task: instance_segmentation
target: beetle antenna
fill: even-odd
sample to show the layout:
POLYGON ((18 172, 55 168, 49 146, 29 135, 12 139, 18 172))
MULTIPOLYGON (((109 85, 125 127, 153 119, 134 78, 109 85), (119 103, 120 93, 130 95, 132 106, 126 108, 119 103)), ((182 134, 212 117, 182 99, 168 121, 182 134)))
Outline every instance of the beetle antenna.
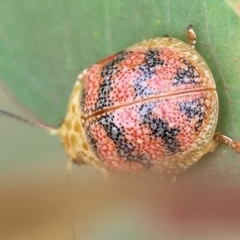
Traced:
POLYGON ((58 134, 58 128, 56 128, 52 126, 44 124, 39 122, 35 122, 24 118, 20 116, 10 112, 6 111, 2 109, 0 109, 0 114, 4 115, 8 117, 13 118, 20 121, 33 126, 47 130, 50 134, 54 134, 52 135, 58 134))

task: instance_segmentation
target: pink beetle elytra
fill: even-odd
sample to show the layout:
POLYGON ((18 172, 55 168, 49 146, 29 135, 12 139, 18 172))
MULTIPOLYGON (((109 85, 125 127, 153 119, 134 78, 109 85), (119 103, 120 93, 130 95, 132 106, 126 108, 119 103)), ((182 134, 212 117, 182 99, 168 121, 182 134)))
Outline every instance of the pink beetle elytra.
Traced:
POLYGON ((146 40, 130 47, 125 50, 100 61, 81 73, 74 87, 67 110, 67 113, 60 126, 55 132, 60 134, 65 149, 68 155, 77 164, 89 164, 106 175, 109 170, 120 171, 142 171, 153 169, 161 173, 174 174, 186 169, 195 163, 206 153, 214 150, 219 142, 227 144, 240 153, 240 142, 235 142, 225 136, 215 132, 218 119, 218 97, 213 76, 205 61, 194 48, 196 37, 191 25, 187 27, 188 44, 176 39, 168 37, 158 37, 146 40))

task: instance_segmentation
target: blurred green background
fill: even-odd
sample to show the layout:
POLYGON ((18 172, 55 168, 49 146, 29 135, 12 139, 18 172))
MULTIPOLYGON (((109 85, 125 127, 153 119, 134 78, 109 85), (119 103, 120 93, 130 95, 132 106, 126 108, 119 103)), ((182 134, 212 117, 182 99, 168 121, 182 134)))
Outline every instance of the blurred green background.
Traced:
MULTIPOLYGON (((225 1, 221 0, 204 1, 144 0, 135 1, 131 0, 100 0, 96 1, 90 0, 69 1, 63 0, 0 0, 0 79, 7 89, 1 88, 0 95, 0 107, 33 119, 38 118, 47 123, 57 126, 63 117, 72 88, 79 72, 101 59, 142 40, 166 34, 185 41, 185 29, 188 24, 193 24, 197 37, 196 49, 205 58, 215 77, 220 100, 220 113, 218 130, 235 139, 240 140, 240 23, 240 1, 236 0, 225 1)), ((168 200, 175 198, 188 202, 188 206, 197 205, 190 198, 186 199, 179 189, 202 196, 202 192, 188 186, 180 187, 169 192, 160 183, 157 188, 146 186, 129 184, 124 188, 124 183, 104 182, 100 176, 87 167, 74 168, 72 197, 70 197, 65 164, 67 159, 58 137, 52 137, 42 131, 5 118, 0 117, 0 200, 0 239, 72 239, 71 214, 75 211, 76 239, 106 240, 111 239, 202 239, 224 239, 225 234, 232 239, 238 235, 238 230, 233 227, 240 218, 231 199, 226 198, 226 204, 218 204, 219 210, 225 206, 230 205, 220 217, 213 218, 209 228, 201 221, 186 221, 181 226, 179 218, 175 219, 176 205, 188 212, 191 220, 191 211, 185 206, 168 200), (226 222, 221 219, 228 219, 232 227, 227 226, 224 232, 220 231, 222 224, 226 222), (150 190, 149 200, 138 198, 144 196, 150 190), (148 208, 148 201, 157 209, 148 208), (159 205, 152 204, 153 200, 159 200, 159 205), (168 193, 162 195, 162 189, 168 193), (175 210, 170 212, 174 204, 175 210), (194 231, 195 228, 203 231, 194 231), (138 190, 137 194, 132 189, 138 190), (157 214, 152 214, 156 210, 157 214)), ((226 195, 228 186, 235 191, 239 187, 240 157, 229 148, 221 145, 216 152, 209 154, 186 174, 201 190, 199 178, 228 184, 214 187, 215 197, 226 195)), ((204 216, 208 219, 212 209, 209 203, 205 203, 209 210, 204 216)), ((235 200, 239 198, 238 194, 233 194, 235 200)), ((208 194, 208 185, 204 185, 208 194)), ((210 203, 213 196, 209 195, 210 203)), ((215 212, 220 212, 215 206, 215 212)))

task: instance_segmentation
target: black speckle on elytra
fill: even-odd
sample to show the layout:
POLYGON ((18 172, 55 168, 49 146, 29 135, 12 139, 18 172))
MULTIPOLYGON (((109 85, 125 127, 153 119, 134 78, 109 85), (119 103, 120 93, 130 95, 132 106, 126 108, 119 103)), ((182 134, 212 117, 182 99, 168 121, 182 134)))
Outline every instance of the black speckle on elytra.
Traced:
POLYGON ((81 95, 80 98, 80 107, 82 111, 83 112, 84 112, 85 106, 86 93, 86 89, 85 91, 84 87, 81 95))
POLYGON ((92 126, 88 126, 86 129, 86 132, 88 140, 90 144, 90 145, 97 155, 97 142, 94 138, 91 132, 90 127, 92 126))
POLYGON ((198 118, 198 120, 195 125, 195 131, 199 131, 200 127, 201 127, 205 117, 205 112, 206 110, 203 99, 201 98, 197 98, 196 100, 190 101, 180 102, 179 105, 179 110, 184 113, 187 117, 189 119, 198 118))
POLYGON ((109 94, 113 89, 114 88, 112 78, 118 71, 118 65, 121 61, 125 60, 128 53, 127 51, 121 51, 123 52, 119 52, 113 60, 109 62, 105 63, 100 74, 103 79, 103 80, 99 87, 98 94, 98 98, 95 105, 95 110, 99 110, 105 108, 103 107, 108 107, 112 105, 113 104, 110 98, 109 99, 109 94))
POLYGON ((160 65, 160 66, 164 65, 164 61, 160 59, 160 54, 159 50, 154 50, 154 49, 146 51, 145 55, 145 59, 144 63, 137 67, 140 72, 140 76, 136 79, 133 81, 134 85, 134 89, 136 93, 135 96, 135 98, 141 96, 141 97, 148 96, 153 94, 151 90, 151 89, 148 88, 145 83, 145 82, 153 77, 156 72, 156 67, 160 65))
POLYGON ((119 154, 127 163, 127 161, 131 161, 141 163, 146 170, 150 168, 151 164, 148 160, 147 157, 142 154, 140 154, 134 153, 135 148, 133 143, 127 141, 125 136, 125 132, 123 127, 119 127, 114 124, 114 115, 110 113, 106 113, 98 118, 97 122, 102 125, 105 130, 108 137, 112 140, 116 147, 118 155, 119 154))
POLYGON ((187 67, 183 68, 179 68, 177 71, 177 73, 173 80, 172 86, 173 84, 173 86, 185 84, 199 84, 199 81, 200 75, 195 68, 190 62, 185 59, 181 59, 183 64, 187 67))
POLYGON ((139 109, 140 110, 141 124, 147 125, 151 130, 151 137, 157 138, 161 138, 164 144, 165 149, 169 155, 173 154, 179 151, 180 143, 176 140, 176 136, 179 134, 180 130, 179 128, 171 128, 166 120, 159 118, 155 117, 152 112, 153 108, 154 110, 155 104, 153 103, 145 103, 147 104, 142 104, 139 109))

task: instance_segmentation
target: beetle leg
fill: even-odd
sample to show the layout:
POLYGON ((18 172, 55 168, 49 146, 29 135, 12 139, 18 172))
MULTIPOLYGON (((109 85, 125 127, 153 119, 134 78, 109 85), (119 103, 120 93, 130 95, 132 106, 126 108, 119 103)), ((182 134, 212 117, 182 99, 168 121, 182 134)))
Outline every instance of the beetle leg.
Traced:
POLYGON ((230 138, 224 135, 222 135, 219 133, 215 133, 214 137, 217 141, 225 144, 233 148, 236 152, 240 153, 240 142, 234 141, 230 138))
POLYGON ((83 70, 78 76, 78 80, 80 81, 83 81, 84 77, 85 78, 87 71, 87 69, 83 70))
POLYGON ((192 25, 188 25, 187 28, 187 33, 188 41, 189 45, 193 47, 194 49, 196 42, 196 35, 193 29, 192 30, 192 25))

